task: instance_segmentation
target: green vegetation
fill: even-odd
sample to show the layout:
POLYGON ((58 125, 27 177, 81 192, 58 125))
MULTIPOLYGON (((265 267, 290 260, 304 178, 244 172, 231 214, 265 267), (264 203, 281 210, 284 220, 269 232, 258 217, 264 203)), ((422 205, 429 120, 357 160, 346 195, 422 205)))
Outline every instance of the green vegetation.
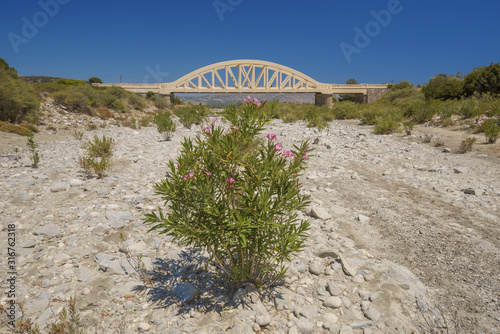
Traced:
POLYGON ((200 125, 205 117, 208 116, 209 108, 203 105, 198 105, 188 104, 186 105, 180 106, 174 109, 174 114, 179 117, 179 119, 182 125, 190 129, 193 124, 200 125))
POLYGON ((495 143, 500 133, 500 126, 495 123, 497 122, 493 119, 489 119, 485 121, 484 121, 480 128, 482 132, 484 132, 485 135, 488 143, 493 144, 495 143))
POLYGON ((477 139, 474 137, 470 137, 462 141, 461 142, 458 152, 462 154, 464 154, 472 151, 473 145, 476 141, 477 139))
POLYGON ((88 141, 82 146, 86 151, 84 156, 79 158, 79 163, 86 173, 89 174, 94 173, 99 179, 103 177, 108 169, 111 167, 110 159, 113 153, 112 150, 115 143, 112 138, 107 138, 103 135, 102 139, 95 135, 93 141, 88 141))
POLYGON ((3 132, 12 133, 24 136, 26 135, 26 131, 29 130, 35 133, 39 132, 38 128, 32 124, 26 123, 22 123, 19 125, 4 122, 0 121, 0 132, 3 132))
POLYGON ((101 79, 97 77, 90 77, 88 81, 91 85, 95 83, 103 83, 101 79))
POLYGON ((26 130, 26 135, 28 138, 27 144, 26 144, 31 153, 30 159, 31 159, 33 168, 38 168, 39 158, 38 152, 36 150, 38 146, 38 145, 34 140, 34 133, 30 130, 26 130))
POLYGON ((427 100, 431 100, 435 99, 442 100, 456 99, 460 97, 463 93, 463 86, 462 82, 459 77, 453 75, 441 74, 437 74, 436 76, 430 79, 428 84, 424 86, 422 90, 427 100))
POLYGON ((174 133, 176 128, 171 116, 170 112, 166 111, 164 112, 160 112, 155 116, 154 121, 157 126, 158 132, 163 135, 166 141, 170 141, 171 139, 172 134, 174 133))
POLYGON ((303 248, 309 222, 298 218, 297 212, 308 205, 309 196, 300 194, 300 185, 298 176, 306 167, 309 149, 306 141, 285 152, 274 134, 268 134, 266 140, 260 136, 263 126, 270 122, 276 103, 268 107, 250 100, 238 107, 230 106, 221 114, 230 123, 226 129, 213 122, 194 139, 184 138, 181 154, 176 162, 170 161, 168 165, 168 177, 158 183, 155 187, 156 191, 169 206, 168 210, 147 214, 145 223, 154 225, 151 229, 170 236, 181 244, 198 248, 207 251, 218 273, 235 289, 246 284, 251 284, 259 287, 271 284, 282 278, 286 270, 282 263, 303 248))
POLYGON ((17 71, 11 67, 0 57, 0 121, 9 122, 20 122, 24 120, 37 120, 40 106, 40 100, 38 95, 31 85, 22 80, 17 78, 17 71))

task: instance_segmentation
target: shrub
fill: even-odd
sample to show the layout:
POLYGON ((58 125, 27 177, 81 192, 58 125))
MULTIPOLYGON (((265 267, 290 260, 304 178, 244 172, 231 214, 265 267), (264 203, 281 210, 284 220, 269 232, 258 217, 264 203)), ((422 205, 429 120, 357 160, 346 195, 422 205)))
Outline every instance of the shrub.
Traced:
POLYGON ((285 272, 282 263, 304 247, 304 241, 310 222, 298 219, 297 211, 308 205, 309 196, 300 194, 298 174, 304 170, 309 149, 306 142, 290 151, 284 151, 281 144, 277 143, 275 135, 269 133, 267 142, 259 137, 264 125, 269 122, 275 106, 268 109, 252 101, 246 101, 240 108, 230 106, 224 110, 223 114, 230 124, 228 129, 219 128, 214 122, 194 139, 185 138, 182 143, 182 150, 177 162, 169 161, 169 176, 155 186, 156 191, 169 206, 168 211, 146 214, 145 224, 154 224, 151 229, 170 236, 181 244, 200 248, 208 252, 220 274, 234 287, 250 284, 260 287, 282 278, 285 272))
POLYGON ((114 119, 115 117, 115 115, 106 107, 99 107, 96 109, 96 113, 99 118, 104 119, 114 119))
POLYGON ((102 139, 95 135, 93 141, 88 141, 84 144, 82 148, 86 151, 84 156, 79 158, 79 164, 84 170, 87 174, 95 173, 99 179, 103 177, 108 169, 111 167, 110 159, 113 153, 112 150, 115 143, 113 138, 107 138, 103 135, 102 139))
POLYGON ((128 93, 128 94, 127 98, 129 103, 134 109, 142 111, 145 107, 145 105, 142 99, 143 99, 141 96, 135 93, 128 93))
POLYGON ((174 96, 173 103, 175 105, 184 105, 185 103, 178 97, 174 96))
POLYGON ((473 145, 476 141, 476 138, 474 137, 469 137, 468 139, 462 140, 459 148, 458 153, 463 154, 472 151, 473 145))
POLYGON ((1 121, 0 122, 0 131, 3 132, 12 133, 24 136, 26 135, 26 132, 27 128, 22 126, 8 123, 1 121))
POLYGON ((308 105, 306 104, 301 105, 297 105, 286 103, 278 103, 275 108, 273 117, 278 118, 287 123, 292 123, 300 120, 304 120, 306 117, 308 105))
POLYGON ((463 90, 465 94, 470 96, 474 93, 483 94, 485 93, 500 94, 500 63, 492 63, 488 66, 481 67, 475 69, 464 78, 463 90))
POLYGON ((27 118, 29 114, 36 116, 39 112, 40 104, 40 100, 38 94, 33 88, 33 86, 14 76, 13 75, 10 70, 0 69, 0 121, 9 122, 18 122, 27 118))
POLYGON ((426 84, 422 90, 427 100, 436 99, 442 100, 455 99, 459 98, 463 92, 463 85, 461 80, 457 77, 453 75, 441 74, 437 74, 436 76, 430 79, 428 84, 426 84))
POLYGON ((334 116, 329 107, 327 106, 318 107, 314 105, 308 105, 308 106, 305 118, 307 121, 307 127, 317 127, 320 129, 328 127, 328 122, 333 120, 334 116))
POLYGON ((139 119, 139 124, 141 127, 145 127, 151 125, 151 123, 154 123, 154 116, 151 115, 147 115, 142 117, 139 119))
POLYGON ((437 112, 438 110, 439 101, 430 101, 424 102, 416 103, 408 107, 405 113, 405 117, 409 117, 416 123, 424 123, 430 121, 437 112))
POLYGON ((157 126, 158 132, 163 135, 166 141, 170 141, 172 135, 174 131, 175 133, 175 125, 172 119, 171 120, 171 116, 170 112, 167 111, 163 113, 158 113, 155 117, 154 121, 157 126))
POLYGON ((495 143, 500 133, 500 126, 497 125, 494 119, 487 119, 481 126, 481 131, 484 132, 485 136, 486 136, 487 142, 492 144, 495 143))
POLYGON ((90 85, 91 83, 91 85, 95 83, 103 83, 101 79, 97 77, 92 77, 88 79, 89 83, 90 85))
POLYGON ((145 94, 145 98, 150 99, 151 99, 151 100, 155 98, 156 94, 154 92, 150 91, 149 91, 145 94))
POLYGON ((184 106, 179 107, 174 110, 174 114, 179 117, 180 122, 186 127, 190 129, 193 124, 200 125, 202 121, 208 113, 208 108, 203 105, 196 105, 189 104, 184 106))
POLYGON ((400 127, 400 122, 396 119, 392 117, 381 116, 376 118, 376 120, 374 128, 374 133, 377 134, 390 134, 396 132, 398 132, 400 127))
POLYGON ((32 124, 23 122, 19 126, 29 130, 33 132, 34 133, 39 133, 39 131, 38 127, 32 124))
POLYGON ((53 94, 53 98, 55 103, 66 107, 71 111, 78 112, 90 113, 89 100, 86 95, 81 92, 74 90, 63 90, 65 91, 60 91, 53 94))
POLYGON ((335 117, 335 119, 343 120, 344 119, 355 119, 360 117, 361 116, 360 105, 354 103, 354 102, 349 101, 345 101, 343 102, 339 102, 334 104, 332 111, 335 117))
POLYGON ((156 108, 160 109, 164 109, 168 108, 171 104, 170 105, 170 100, 165 97, 160 95, 156 95, 154 98, 154 101, 156 108))
POLYGON ((409 81, 405 80, 404 81, 400 81, 400 82, 395 84, 389 85, 389 89, 393 91, 401 90, 415 87, 413 83, 412 85, 409 81))

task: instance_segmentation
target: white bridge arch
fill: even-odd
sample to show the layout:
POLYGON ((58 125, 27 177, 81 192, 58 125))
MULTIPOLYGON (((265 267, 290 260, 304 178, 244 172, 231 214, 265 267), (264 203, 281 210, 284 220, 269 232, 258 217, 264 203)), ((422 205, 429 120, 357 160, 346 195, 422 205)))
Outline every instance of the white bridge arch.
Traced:
POLYGON ((169 83, 147 84, 130 84, 126 83, 116 84, 93 84, 97 86, 119 86, 127 90, 138 93, 146 93, 150 91, 159 94, 169 96, 173 99, 175 93, 242 93, 246 94, 259 93, 316 93, 316 105, 332 105, 332 94, 350 93, 359 94, 361 102, 369 103, 375 100, 387 90, 387 84, 378 85, 360 84, 353 85, 331 84, 321 83, 294 69, 275 63, 259 60, 231 60, 217 63, 203 67, 183 76, 175 81, 169 83))

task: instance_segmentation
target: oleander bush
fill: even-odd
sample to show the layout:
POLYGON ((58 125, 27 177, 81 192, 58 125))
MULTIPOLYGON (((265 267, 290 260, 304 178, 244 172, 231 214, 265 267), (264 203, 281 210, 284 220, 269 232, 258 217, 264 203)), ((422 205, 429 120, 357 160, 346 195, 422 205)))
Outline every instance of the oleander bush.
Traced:
POLYGON ((306 167, 309 149, 308 143, 304 142, 287 152, 273 134, 268 134, 267 139, 262 137, 263 126, 271 121, 271 115, 275 112, 276 104, 266 107, 256 100, 246 100, 240 107, 228 106, 221 115, 230 123, 227 127, 219 126, 214 119, 195 139, 185 138, 182 143, 182 150, 178 160, 168 162, 168 176, 154 187, 168 208, 145 215, 145 224, 153 225, 149 231, 156 230, 171 237, 182 245, 192 246, 207 251, 218 273, 235 289, 248 283, 259 287, 274 283, 281 279, 286 271, 282 263, 302 249, 309 227, 309 221, 299 219, 297 212, 309 204, 309 196, 300 193, 299 175, 306 167))

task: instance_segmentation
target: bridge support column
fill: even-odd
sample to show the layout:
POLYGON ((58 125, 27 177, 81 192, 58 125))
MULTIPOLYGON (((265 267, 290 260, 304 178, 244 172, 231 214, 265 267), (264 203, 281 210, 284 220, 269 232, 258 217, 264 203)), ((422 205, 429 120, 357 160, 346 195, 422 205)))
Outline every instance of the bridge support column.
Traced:
POLYGON ((315 95, 315 102, 316 106, 321 106, 325 105, 329 107, 332 107, 333 105, 333 94, 329 94, 317 93, 315 95))
POLYGON ((162 96, 166 98, 167 102, 167 104, 173 104, 174 102, 174 97, 175 97, 173 93, 169 93, 171 94, 159 94, 162 96))

